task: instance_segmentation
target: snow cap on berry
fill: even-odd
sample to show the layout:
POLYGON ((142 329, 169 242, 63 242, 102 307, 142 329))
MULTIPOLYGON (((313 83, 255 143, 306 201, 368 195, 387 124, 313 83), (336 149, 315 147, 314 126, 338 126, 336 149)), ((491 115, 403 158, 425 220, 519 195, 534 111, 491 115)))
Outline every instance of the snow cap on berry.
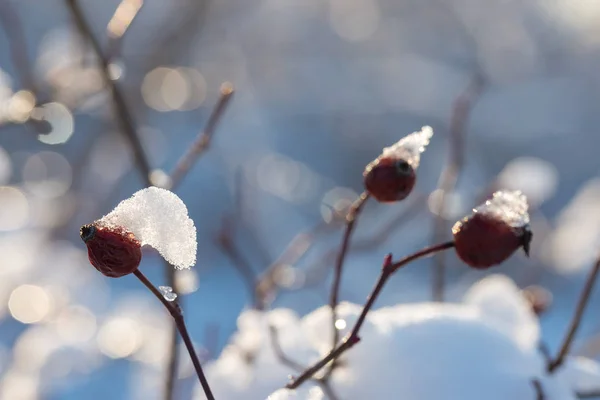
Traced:
POLYGON ((142 245, 148 245, 158 251, 167 261, 178 269, 189 268, 195 264, 197 247, 195 223, 189 218, 187 208, 181 199, 173 193, 167 190, 155 187, 148 187, 137 192, 131 197, 118 204, 113 211, 101 218, 97 223, 102 226, 115 228, 119 227, 131 232, 142 245))
POLYGON ((492 199, 488 200, 474 209, 474 212, 486 215, 500 220, 513 228, 522 228, 529 224, 530 220, 528 212, 528 205, 526 197, 521 191, 498 191, 493 194, 492 199))
POLYGON ((421 153, 425 151, 426 146, 428 145, 433 134, 433 129, 429 126, 423 126, 420 131, 414 132, 406 136, 393 145, 383 149, 382 156, 397 159, 405 160, 414 170, 419 166, 421 153))

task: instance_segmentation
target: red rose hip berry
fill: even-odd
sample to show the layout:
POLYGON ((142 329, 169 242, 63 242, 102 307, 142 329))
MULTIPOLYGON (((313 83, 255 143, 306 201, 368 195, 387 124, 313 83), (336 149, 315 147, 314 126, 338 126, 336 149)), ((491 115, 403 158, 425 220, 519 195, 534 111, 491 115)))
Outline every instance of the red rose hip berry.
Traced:
POLYGON ((460 259, 470 266, 479 269, 485 269, 503 262, 507 259, 518 249, 522 247, 528 256, 532 235, 529 225, 529 217, 527 213, 527 203, 525 197, 519 192, 495 192, 493 199, 475 209, 473 214, 457 222, 452 229, 456 251, 460 259))
POLYGON ((380 202, 393 202, 405 199, 411 192, 414 186, 416 179, 415 171, 409 163, 404 160, 387 157, 381 157, 368 164, 363 174, 365 188, 372 196, 380 202))
POLYGON ((380 202, 393 202, 403 200, 411 193, 416 181, 416 170, 419 166, 421 153, 424 152, 433 134, 432 127, 424 126, 421 130, 410 134, 400 140, 392 146, 384 148, 381 155, 367 165, 363 174, 365 188, 370 195, 380 202))
POLYGON ((81 227, 80 232, 80 236, 87 246, 89 262, 100 272, 106 276, 115 278, 129 274, 138 269, 142 256, 140 243, 132 233, 120 227, 108 227, 97 224, 89 224, 81 227))

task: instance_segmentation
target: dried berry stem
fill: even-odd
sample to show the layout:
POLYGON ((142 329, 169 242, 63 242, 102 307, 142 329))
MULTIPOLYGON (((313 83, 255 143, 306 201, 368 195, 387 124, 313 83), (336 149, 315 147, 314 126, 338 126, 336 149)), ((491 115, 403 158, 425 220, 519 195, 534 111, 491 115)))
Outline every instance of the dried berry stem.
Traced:
POLYGON ((220 96, 218 101, 211 113, 204 129, 197 137, 188 150, 179 160, 171 173, 171 190, 178 185, 191 168, 196 160, 208 149, 217 125, 225 111, 230 99, 234 93, 233 85, 229 82, 224 82, 220 88, 220 96))
MULTIPOLYGON (((450 144, 448 161, 439 178, 438 190, 440 197, 436 212, 431 243, 436 243, 442 240, 447 229, 447 222, 444 216, 446 208, 447 197, 454 189, 458 181, 464 162, 464 153, 466 130, 466 126, 472 106, 479 96, 483 88, 483 79, 477 74, 467 87, 456 99, 453 105, 449 130, 450 144)), ((439 253, 434 258, 434 266, 432 282, 432 297, 434 301, 444 302, 445 276, 445 262, 444 253, 439 253)))
POLYGON ((171 315, 184 342, 189 354, 204 392, 208 400, 215 400, 207 380, 205 376, 189 335, 187 329, 181 309, 177 304, 167 301, 160 292, 145 276, 139 269, 133 273, 162 303, 171 315))
POLYGON ((454 247, 454 242, 446 242, 441 244, 425 248, 392 264, 392 255, 389 254, 385 257, 381 273, 377 282, 367 300, 351 332, 342 342, 323 358, 312 366, 305 370, 302 374, 286 385, 287 389, 294 389, 310 378, 326 365, 336 359, 342 354, 360 341, 359 332, 368 314, 389 278, 399 269, 417 259, 432 255, 438 252, 454 247))
POLYGON ((548 364, 547 370, 550 373, 554 372, 557 368, 561 366, 569 352, 571 346, 581 322, 584 312, 589 301, 590 296, 596 281, 597 276, 600 269, 600 256, 595 263, 587 279, 579 299, 574 315, 567 333, 564 338, 558 354, 555 360, 548 364))
POLYGON ((84 15, 77 0, 66 0, 66 4, 73 18, 75 24, 82 37, 90 43, 97 59, 98 67, 105 85, 108 88, 112 98, 112 106, 114 114, 121 131, 128 141, 133 153, 137 167, 146 186, 151 186, 150 176, 151 170, 150 164, 136 130, 133 118, 118 84, 111 77, 109 69, 110 62, 104 54, 100 43, 93 34, 89 24, 84 15))
POLYGON ((349 248, 350 240, 357 218, 370 196, 367 192, 363 192, 353 203, 350 207, 346 217, 346 229, 342 241, 340 249, 337 256, 334 273, 329 303, 332 315, 332 326, 333 330, 332 345, 333 349, 337 345, 339 338, 338 330, 334 327, 337 320, 337 314, 336 310, 339 300, 339 292, 344 261, 349 248))

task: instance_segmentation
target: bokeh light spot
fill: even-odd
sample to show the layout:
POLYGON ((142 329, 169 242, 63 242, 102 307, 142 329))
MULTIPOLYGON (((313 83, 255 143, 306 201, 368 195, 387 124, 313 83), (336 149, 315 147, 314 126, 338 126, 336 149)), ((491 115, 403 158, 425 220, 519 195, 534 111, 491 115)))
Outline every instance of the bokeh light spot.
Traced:
POLYGON ((26 189, 38 197, 47 198, 54 198, 65 194, 70 188, 72 181, 72 169, 68 161, 61 155, 57 153, 44 151, 31 156, 27 160, 23 168, 23 183, 26 189))
POLYGON ((144 79, 142 85, 142 97, 148 106, 158 111, 164 112, 177 110, 180 111, 191 110, 199 107, 204 101, 206 97, 206 82, 203 76, 198 70, 191 68, 179 67, 175 68, 167 67, 158 67, 147 74, 144 79))
POLYGON ((102 326, 97 338, 98 345, 102 353, 112 358, 124 358, 129 356, 139 349, 142 343, 142 339, 140 329, 137 322, 133 319, 121 317, 117 317, 110 320, 102 326))
POLYGON ((31 114, 32 118, 45 121, 49 124, 51 128, 50 133, 38 135, 38 139, 43 143, 52 145, 66 143, 74 132, 74 119, 72 114, 66 106, 60 103, 52 102, 32 110, 31 114))
POLYGON ((40 321, 47 316, 50 310, 50 298, 43 288, 34 285, 24 284, 14 289, 10 295, 8 305, 11 315, 17 320, 23 323, 28 324, 35 323, 40 321))
POLYGON ((0 231, 7 231, 19 229, 23 227, 27 224, 29 217, 29 204, 25 195, 17 188, 9 186, 0 187, 0 204, 3 204, 0 208, 0 231))

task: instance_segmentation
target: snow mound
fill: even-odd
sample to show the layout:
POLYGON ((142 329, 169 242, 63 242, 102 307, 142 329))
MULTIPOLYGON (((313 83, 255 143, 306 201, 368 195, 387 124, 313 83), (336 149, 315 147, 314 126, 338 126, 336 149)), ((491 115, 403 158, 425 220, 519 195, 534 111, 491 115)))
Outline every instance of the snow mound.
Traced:
POLYGON ((419 166, 421 153, 425 151, 426 146, 428 145, 433 134, 433 129, 429 126, 424 126, 420 131, 414 132, 406 136, 393 145, 389 147, 384 148, 382 154, 385 157, 390 157, 402 159, 411 165, 414 170, 419 166))
POLYGON ((133 233, 142 245, 149 245, 155 249, 171 264, 180 269, 189 268, 195 264, 197 247, 195 225, 188 215, 188 211, 182 200, 175 194, 167 190, 155 187, 149 187, 136 192, 133 196, 119 203, 114 210, 100 219, 97 223, 107 226, 122 227, 133 233))
POLYGON ((474 209, 474 212, 479 213, 500 219, 513 228, 521 228, 527 225, 530 221, 526 196, 519 191, 498 191, 493 194, 493 198, 487 201, 483 204, 474 209))
MULTIPOLYGON (((531 380, 538 379, 542 384, 547 400, 573 400, 575 391, 589 388, 597 378, 600 368, 594 361, 578 362, 577 368, 568 363, 563 372, 547 377, 544 363, 537 349, 540 325, 514 283, 503 275, 493 275, 479 282, 470 289, 461 304, 420 303, 383 307, 369 313, 361 332, 361 342, 342 356, 343 363, 331 376, 331 387, 339 399, 348 400, 404 398, 418 400, 460 399, 465 400, 534 400, 537 395, 531 380)), ((323 356, 329 349, 331 337, 330 312, 326 305, 300 319, 291 310, 279 309, 268 312, 244 311, 238 319, 238 331, 218 359, 207 364, 206 371, 216 397, 225 399, 314 400, 326 399, 322 389, 310 380, 296 390, 281 389, 297 371, 282 364, 274 354, 268 325, 276 326, 281 347, 287 356, 300 364, 309 365, 323 356)), ((361 310, 361 306, 341 302, 338 316, 347 323, 341 333, 345 334, 351 329, 361 310)), ((202 390, 197 389, 195 400, 205 399, 202 390)))

